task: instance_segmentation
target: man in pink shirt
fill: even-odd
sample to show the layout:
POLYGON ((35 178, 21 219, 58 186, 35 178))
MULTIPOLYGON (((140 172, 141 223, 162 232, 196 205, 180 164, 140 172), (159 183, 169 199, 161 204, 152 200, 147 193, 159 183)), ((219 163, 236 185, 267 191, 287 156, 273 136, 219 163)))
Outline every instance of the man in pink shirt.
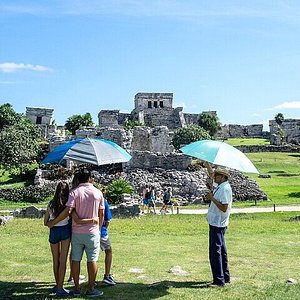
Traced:
POLYGON ((85 168, 81 168, 77 174, 79 182, 79 186, 70 192, 68 201, 65 209, 50 225, 54 225, 62 218, 69 214, 70 215, 74 209, 77 215, 75 219, 72 223, 72 270, 71 270, 74 281, 75 289, 73 292, 73 296, 80 296, 79 276, 80 272, 80 265, 84 251, 87 257, 88 283, 88 288, 86 294, 87 297, 95 297, 100 296, 104 293, 94 288, 96 276, 98 271, 97 262, 100 250, 100 242, 99 225, 102 226, 104 209, 104 199, 101 191, 94 187, 91 182, 91 174, 89 170, 85 168))

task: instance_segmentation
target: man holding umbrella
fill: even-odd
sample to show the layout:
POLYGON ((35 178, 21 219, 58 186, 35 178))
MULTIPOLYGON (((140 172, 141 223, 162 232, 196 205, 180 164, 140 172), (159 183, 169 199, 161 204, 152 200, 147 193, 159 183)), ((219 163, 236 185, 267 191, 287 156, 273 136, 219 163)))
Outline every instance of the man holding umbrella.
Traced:
POLYGON ((229 218, 232 204, 232 190, 228 180, 230 175, 228 169, 219 166, 214 172, 209 163, 205 163, 206 166, 210 175, 213 175, 214 181, 218 186, 209 192, 207 199, 211 202, 208 211, 207 218, 209 225, 209 257, 213 278, 213 282, 208 287, 221 287, 230 282, 230 275, 228 267, 228 259, 225 241, 225 233, 229 222, 229 218))

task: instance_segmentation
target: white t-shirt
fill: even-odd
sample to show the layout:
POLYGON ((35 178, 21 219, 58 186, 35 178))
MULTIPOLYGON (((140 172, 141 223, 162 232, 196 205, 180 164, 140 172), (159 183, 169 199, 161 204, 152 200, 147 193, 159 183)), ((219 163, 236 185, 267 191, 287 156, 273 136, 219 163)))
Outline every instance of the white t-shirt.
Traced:
MULTIPOLYGON (((67 225, 70 218, 69 216, 67 217, 63 220, 54 225, 56 227, 63 226, 67 225)), ((54 220, 55 218, 55 217, 52 210, 51 210, 48 205, 47 209, 49 214, 49 221, 54 220)))
POLYGON ((208 210, 207 219, 209 224, 216 227, 224 227, 228 226, 229 222, 229 217, 231 209, 232 203, 232 190, 230 185, 228 181, 225 181, 217 186, 214 191, 214 198, 218 201, 223 204, 228 204, 228 208, 227 208, 226 212, 222 212, 212 201, 211 203, 208 210))

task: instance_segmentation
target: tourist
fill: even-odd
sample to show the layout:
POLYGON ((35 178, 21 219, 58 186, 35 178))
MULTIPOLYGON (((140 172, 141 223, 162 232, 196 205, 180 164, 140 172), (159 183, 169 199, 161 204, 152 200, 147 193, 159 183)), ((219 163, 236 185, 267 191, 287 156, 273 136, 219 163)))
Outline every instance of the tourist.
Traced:
POLYGON ((228 258, 225 240, 225 233, 229 222, 229 218, 232 204, 232 190, 228 180, 230 173, 225 167, 218 167, 214 172, 211 167, 207 162, 206 166, 209 174, 213 174, 214 181, 218 186, 209 192, 206 199, 211 202, 208 211, 207 218, 209 225, 209 259, 213 278, 213 282, 207 286, 212 287, 223 287, 226 283, 230 283, 230 275, 228 265, 228 258))
POLYGON ((172 201, 172 195, 171 188, 167 188, 164 193, 163 198, 163 204, 161 209, 161 213, 163 211, 165 211, 166 214, 168 212, 167 209, 169 205, 170 207, 173 215, 173 205, 174 203, 172 201))
MULTIPOLYGON (((73 284, 74 286, 74 280, 73 280, 71 271, 72 269, 72 246, 70 252, 69 256, 70 272, 67 282, 69 284, 73 284)), ((78 187, 79 183, 78 177, 78 173, 79 172, 75 171, 71 184, 71 190, 72 190, 78 187)), ((84 282, 85 282, 85 276, 80 274, 79 277, 79 282, 80 284, 84 282)), ((72 223, 72 218, 70 218, 69 222, 72 223)), ((77 223, 79 223, 79 220, 77 220, 77 223)), ((73 214, 72 212, 72 216, 73 218, 73 214)))
POLYGON ((151 212, 153 208, 153 213, 156 214, 156 207, 155 203, 156 199, 155 189, 153 185, 147 193, 146 192, 146 197, 148 201, 148 212, 151 212))
MULTIPOLYGON (((70 218, 67 214, 65 218, 58 222, 50 229, 49 240, 52 255, 53 265, 53 271, 55 279, 56 284, 52 291, 59 297, 64 297, 69 295, 69 291, 63 288, 63 286, 66 270, 66 265, 69 248, 70 244, 71 234, 71 224, 69 221, 70 218)), ((69 186, 67 182, 61 181, 57 185, 54 197, 48 204, 44 218, 44 225, 47 226, 49 222, 54 219, 65 209, 69 194, 69 186)))
POLYGON ((100 232, 101 236, 100 241, 100 246, 101 250, 105 252, 105 270, 103 280, 102 282, 108 285, 112 285, 112 286, 116 284, 112 277, 111 272, 110 274, 112 262, 112 248, 110 239, 108 233, 108 227, 112 218, 112 214, 107 200, 104 200, 105 208, 104 215, 104 219, 100 232))
POLYGON ((149 199, 151 195, 150 192, 149 186, 147 185, 145 185, 145 186, 142 193, 143 200, 142 213, 145 213, 145 208, 147 208, 147 212, 149 212, 149 199))
POLYGON ((75 219, 72 223, 72 272, 75 288, 73 292, 73 296, 80 296, 79 276, 80 272, 80 265, 82 258, 83 252, 85 252, 87 257, 88 283, 86 294, 87 297, 94 297, 101 296, 104 292, 95 289, 95 281, 98 269, 97 264, 100 248, 100 243, 99 224, 102 224, 103 220, 104 206, 104 201, 102 193, 91 183, 91 174, 89 170, 85 168, 81 168, 78 173, 79 186, 70 192, 69 199, 66 205, 66 209, 54 220, 50 222, 49 226, 53 226, 63 217, 71 214, 74 209, 80 219, 80 223, 76 223, 75 219))

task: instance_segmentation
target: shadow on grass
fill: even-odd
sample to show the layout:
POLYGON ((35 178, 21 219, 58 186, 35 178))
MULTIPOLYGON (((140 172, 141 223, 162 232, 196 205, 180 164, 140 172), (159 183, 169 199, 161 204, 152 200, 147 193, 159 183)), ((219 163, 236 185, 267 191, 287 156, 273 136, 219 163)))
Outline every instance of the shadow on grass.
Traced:
MULTIPOLYGON (((150 284, 136 283, 118 282, 117 286, 111 287, 104 286, 100 283, 98 287, 99 289, 104 291, 104 295, 100 298, 105 299, 157 299, 163 296, 170 294, 169 289, 172 288, 181 288, 192 289, 207 288, 207 284, 211 282, 203 281, 200 282, 196 281, 184 281, 180 282, 167 280, 165 281, 161 281, 150 284)), ((10 282, 0 281, 0 299, 6 300, 13 299, 45 299, 58 299, 55 295, 50 293, 49 290, 54 286, 49 283, 43 282, 10 282)), ((85 298, 85 289, 83 286, 82 290, 82 294, 81 298, 85 298)))
POLYGON ((287 173, 289 174, 285 173, 287 174, 277 174, 278 177, 290 177, 299 176, 299 174, 297 173, 287 173))
POLYGON ((300 192, 292 192, 294 193, 290 193, 289 192, 288 197, 291 197, 300 198, 300 192))
POLYGON ((290 154, 287 156, 296 157, 300 157, 300 154, 290 154))
POLYGON ((269 171, 267 172, 272 174, 273 173, 277 173, 282 174, 287 173, 285 171, 281 170, 277 170, 273 171, 269 171))

